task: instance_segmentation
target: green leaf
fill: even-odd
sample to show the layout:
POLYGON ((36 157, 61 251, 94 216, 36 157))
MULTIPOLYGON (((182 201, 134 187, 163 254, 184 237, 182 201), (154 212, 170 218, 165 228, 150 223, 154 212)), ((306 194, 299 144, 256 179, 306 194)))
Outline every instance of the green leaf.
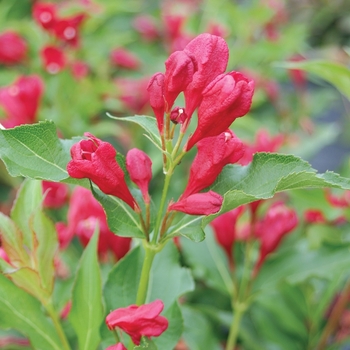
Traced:
POLYGON ((133 123, 137 124, 143 128, 147 133, 150 137, 153 142, 161 148, 161 138, 160 140, 156 119, 153 117, 141 115, 137 115, 128 117, 115 117, 107 113, 108 116, 119 121, 124 121, 133 123))
POLYGON ((229 265, 225 254, 215 241, 214 236, 211 232, 209 233, 204 241, 199 243, 195 243, 188 240, 181 240, 181 247, 186 263, 190 266, 195 277, 200 280, 205 282, 208 285, 226 294, 230 294, 233 289, 233 285, 230 273, 228 269, 229 265))
POLYGON ((309 73, 314 74, 333 85, 345 96, 350 100, 350 69, 344 65, 337 63, 324 60, 306 60, 308 61, 292 62, 279 62, 275 64, 276 66, 291 69, 299 69, 307 71, 309 73))
POLYGON ((212 328, 206 317, 199 311, 191 307, 183 305, 181 308, 184 320, 184 330, 183 337, 189 349, 194 350, 200 350, 205 349, 218 350, 222 349, 217 338, 214 333, 212 328))
POLYGON ((46 350, 50 349, 57 350, 61 350, 62 348, 59 338, 50 320, 46 318, 42 310, 41 303, 33 297, 21 289, 16 286, 5 277, 0 274, 0 324, 2 328, 13 328, 18 330, 30 339, 30 341, 33 348, 37 350, 46 350))
POLYGON ((14 177, 21 176, 37 179, 44 179, 54 181, 60 181, 69 178, 65 167, 70 159, 70 155, 66 147, 57 136, 57 131, 54 122, 46 121, 35 124, 18 126, 12 129, 0 130, 0 158, 3 160, 10 175, 14 177))
POLYGON ((124 202, 120 199, 115 197, 106 195, 99 190, 92 187, 91 186, 91 190, 96 199, 100 202, 106 212, 109 229, 120 236, 124 237, 145 238, 140 222, 138 215, 124 202))
POLYGON ((33 246, 34 242, 32 229, 29 223, 32 222, 34 214, 41 209, 43 198, 42 189, 42 185, 40 181, 33 181, 27 180, 22 183, 20 188, 17 193, 16 199, 12 208, 11 213, 11 217, 23 234, 23 242, 26 247, 31 251, 33 250, 33 246))
POLYGON ((204 240, 205 236, 204 232, 200 225, 200 223, 203 217, 201 216, 193 217, 195 216, 184 215, 182 219, 175 225, 169 229, 169 233, 167 233, 167 238, 173 237, 181 235, 189 239, 194 242, 200 242, 204 240))
POLYGON ((224 168, 211 188, 215 192, 224 195, 224 202, 222 208, 218 214, 208 216, 203 219, 203 227, 216 217, 221 214, 244 204, 260 199, 267 199, 273 197, 275 193, 292 189, 315 188, 325 188, 330 187, 346 189, 350 189, 350 179, 342 177, 335 173, 331 172, 327 172, 323 174, 319 174, 305 161, 292 155, 288 155, 269 153, 258 153, 254 155, 253 162, 246 166, 233 165, 229 165, 224 168))
POLYGON ((85 250, 80 261, 72 294, 72 308, 69 314, 69 319, 78 337, 79 347, 80 350, 96 350, 100 340, 99 328, 103 320, 104 313, 102 303, 102 284, 97 254, 98 233, 97 229, 85 250))

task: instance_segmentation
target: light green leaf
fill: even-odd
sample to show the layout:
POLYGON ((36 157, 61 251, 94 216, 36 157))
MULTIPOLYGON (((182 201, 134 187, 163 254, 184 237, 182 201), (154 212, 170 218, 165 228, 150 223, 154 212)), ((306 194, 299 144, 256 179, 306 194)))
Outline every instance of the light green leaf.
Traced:
POLYGON ((92 192, 95 197, 101 204, 106 212, 108 225, 110 230, 114 232, 120 236, 124 237, 145 238, 142 229, 138 215, 124 202, 120 199, 115 197, 106 195, 99 190, 91 187, 92 192))
POLYGON ((152 340, 146 337, 142 337, 139 346, 134 347, 134 350, 141 350, 145 349, 150 350, 158 350, 158 348, 152 340))
POLYGON ((40 350, 46 350, 50 349, 55 350, 61 350, 62 348, 59 338, 50 320, 46 318, 42 310, 41 303, 21 289, 16 286, 4 276, 0 274, 0 324, 2 328, 12 328, 16 329, 29 338, 33 349, 40 350))
POLYGON ((108 116, 119 121, 124 121, 133 123, 137 124, 143 128, 147 133, 150 137, 153 142, 155 142, 158 147, 161 147, 161 140, 160 138, 156 120, 154 117, 146 116, 142 115, 138 115, 127 117, 115 117, 107 113, 108 116))
POLYGON ((102 284, 97 254, 98 232, 95 232, 83 254, 79 265, 73 290, 72 301, 72 307, 69 315, 69 319, 78 337, 79 347, 80 350, 96 350, 100 340, 99 328, 103 320, 104 313, 102 303, 102 284))
POLYGON ((21 176, 37 179, 44 179, 54 181, 60 181, 68 178, 66 166, 71 157, 67 151, 67 147, 58 139, 56 127, 53 122, 45 121, 36 124, 19 126, 12 129, 0 130, 0 157, 4 162, 8 171, 12 177, 21 176))
POLYGON ((312 74, 314 74, 333 85, 345 96, 350 100, 350 69, 344 65, 337 63, 324 60, 305 60, 307 61, 291 62, 281 62, 275 63, 276 66, 291 69, 299 69, 304 70, 312 74))
POLYGON ((313 188, 325 188, 330 187, 346 189, 350 189, 350 179, 342 177, 335 173, 331 172, 327 172, 323 174, 319 174, 305 161, 292 155, 288 155, 269 153, 258 153, 254 155, 253 162, 246 166, 232 165, 226 166, 218 177, 216 181, 211 187, 212 190, 220 194, 224 195, 224 202, 222 208, 218 214, 208 216, 203 219, 203 227, 211 221, 217 216, 241 205, 260 199, 265 199, 272 198, 275 193, 292 189, 313 188))

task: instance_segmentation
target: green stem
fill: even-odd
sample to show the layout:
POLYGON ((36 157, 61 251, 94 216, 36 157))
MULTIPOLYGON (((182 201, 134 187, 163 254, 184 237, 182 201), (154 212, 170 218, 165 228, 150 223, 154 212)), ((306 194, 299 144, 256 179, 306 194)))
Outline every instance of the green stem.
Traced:
POLYGON ((166 174, 165 176, 164 185, 163 189, 162 196, 159 208, 153 236, 152 241, 153 244, 156 244, 158 238, 159 232, 160 227, 166 200, 172 174, 172 168, 170 168, 166 174))
POLYGON ((47 312, 52 320, 55 328, 60 339, 63 347, 62 350, 71 350, 71 348, 69 344, 67 339, 60 322, 56 312, 51 304, 47 304, 45 307, 47 312))
POLYGON ((230 328, 228 339, 226 345, 225 350, 234 350, 236 343, 239 329, 242 317, 244 314, 246 309, 246 305, 242 303, 238 302, 233 305, 234 312, 234 316, 233 321, 230 328))
POLYGON ((148 287, 150 272, 154 258, 157 252, 157 250, 153 247, 147 244, 146 246, 145 244, 145 257, 142 268, 140 280, 137 294, 136 305, 140 305, 144 304, 146 300, 148 287))

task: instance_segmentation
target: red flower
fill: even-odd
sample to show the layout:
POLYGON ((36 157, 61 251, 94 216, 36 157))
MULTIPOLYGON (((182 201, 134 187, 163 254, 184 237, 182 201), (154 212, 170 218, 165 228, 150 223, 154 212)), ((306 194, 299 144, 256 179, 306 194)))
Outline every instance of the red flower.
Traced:
POLYGON ((338 195, 338 196, 332 193, 330 189, 326 189, 325 193, 326 199, 331 206, 338 208, 346 208, 350 207, 350 191, 344 191, 342 195, 338 195))
POLYGON ((61 71, 64 67, 66 63, 66 59, 63 51, 60 49, 54 46, 45 46, 41 51, 41 56, 45 69, 51 74, 55 74, 61 71))
POLYGON ((132 53, 129 51, 123 48, 117 48, 112 51, 110 55, 110 60, 112 64, 118 67, 133 70, 135 70, 139 68, 141 64, 140 60, 132 53))
POLYGON ((245 207, 241 206, 219 216, 212 221, 211 224, 214 230, 216 239, 218 243, 222 246, 230 260, 232 261, 232 251, 236 237, 236 224, 238 219, 243 212, 245 207))
POLYGON ((225 165, 237 162, 244 155, 244 147, 242 142, 229 130, 226 131, 217 136, 205 138, 197 143, 198 151, 190 169, 190 177, 186 188, 181 198, 184 198, 194 193, 196 193, 209 186, 213 183, 222 170, 225 165))
POLYGON ((323 224, 327 222, 327 221, 322 212, 323 211, 321 211, 317 209, 309 209, 304 212, 304 218, 307 223, 315 223, 319 224, 321 223, 323 224))
POLYGON ((177 202, 170 205, 168 209, 170 211, 179 211, 191 215, 210 215, 218 212, 221 208, 223 201, 223 197, 220 195, 212 191, 204 193, 199 193, 193 194, 185 198, 181 199, 177 202))
POLYGON ((101 258, 105 257, 109 250, 111 251, 117 259, 121 259, 130 249, 131 238, 119 237, 109 230, 107 223, 106 215, 100 203, 95 199, 90 191, 81 187, 76 187, 73 192, 70 201, 67 217, 68 224, 67 225, 68 232, 72 232, 76 234, 83 246, 86 246, 90 240, 98 223, 100 234, 99 233, 98 252, 101 258))
POLYGON ((123 171, 115 159, 116 155, 116 151, 110 143, 102 141, 89 133, 84 134, 89 140, 83 140, 72 146, 71 151, 72 160, 68 163, 67 168, 69 175, 74 178, 88 178, 98 186, 103 193, 115 196, 121 199, 133 209, 137 206, 136 202, 126 184, 123 171))
POLYGON ((198 125, 193 135, 190 137, 185 150, 190 150, 197 142, 206 137, 215 136, 229 128, 233 121, 237 118, 245 115, 249 110, 252 102, 252 98, 254 90, 254 82, 250 80, 238 72, 231 72, 226 74, 222 74, 216 77, 205 89, 202 94, 203 98, 198 110, 198 125))
POLYGON ((165 306, 161 300, 156 300, 148 304, 145 304, 140 306, 132 305, 125 308, 120 308, 113 311, 106 317, 106 323, 109 329, 111 330, 117 327, 121 329, 129 335, 133 339, 134 344, 139 345, 142 336, 150 337, 153 336, 157 337, 163 333, 168 327, 168 322, 166 318, 159 315, 165 306))
POLYGON ((68 187, 66 184, 57 182, 46 181, 42 181, 42 184, 43 192, 45 195, 44 201, 43 203, 44 207, 49 208, 59 208, 61 207, 67 202, 68 198, 68 187))
POLYGON ((37 110, 39 106, 39 102, 43 91, 43 83, 40 77, 35 75, 30 76, 22 76, 17 79, 14 84, 0 89, 0 106, 5 110, 6 119, 0 120, 4 127, 9 128, 23 124, 29 124, 35 122, 37 110))
POLYGON ((25 57, 27 53, 27 45, 25 40, 16 33, 11 31, 7 31, 0 34, 0 64, 9 65, 20 63, 25 57))
POLYGON ((107 350, 127 350, 127 349, 123 344, 119 342, 118 344, 109 346, 109 347, 105 349, 107 350))
MULTIPOLYGON (((190 84, 185 89, 186 112, 191 117, 194 111, 200 103, 202 98, 202 92, 210 82, 225 71, 227 66, 229 51, 226 43, 223 38, 205 33, 194 38, 185 48, 184 52, 195 59, 196 63, 196 71, 190 84)), ((227 125, 224 129, 228 129, 227 125)))
POLYGON ((145 202, 149 203, 150 200, 148 192, 148 187, 150 182, 152 178, 152 162, 149 156, 144 152, 136 148, 129 150, 126 156, 126 167, 131 179, 140 189, 142 193, 145 202))
POLYGON ((271 206, 268 210, 263 219, 257 222, 254 228, 254 232, 258 240, 260 240, 260 251, 259 258, 254 269, 256 273, 258 271, 268 255, 276 249, 284 236, 293 230, 298 224, 298 219, 295 211, 286 207, 283 203, 279 202, 271 206))
POLYGON ((164 96, 167 103, 166 110, 168 112, 170 111, 176 99, 180 93, 185 90, 185 89, 192 80, 196 69, 196 63, 192 57, 183 51, 177 51, 172 54, 168 58, 165 63, 166 69, 164 81, 164 96))
POLYGON ((56 37, 61 40, 76 47, 79 43, 79 28, 83 21, 86 17, 85 14, 78 14, 73 16, 57 20, 53 27, 53 31, 56 37))
POLYGON ((53 3, 50 3, 36 2, 33 7, 33 17, 37 23, 41 25, 44 29, 49 30, 51 30, 54 26, 57 20, 56 7, 53 3))
POLYGON ((148 84, 147 89, 149 97, 150 104, 155 114, 157 121, 158 129, 161 134, 163 132, 164 122, 164 113, 166 107, 164 97, 164 73, 155 73, 152 77, 148 84))

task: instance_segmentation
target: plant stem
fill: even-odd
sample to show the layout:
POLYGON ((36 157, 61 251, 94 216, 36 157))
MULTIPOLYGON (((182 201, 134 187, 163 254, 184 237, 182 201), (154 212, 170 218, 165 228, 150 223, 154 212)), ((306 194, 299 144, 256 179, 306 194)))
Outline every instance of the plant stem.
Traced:
POLYGON ((154 245, 157 241, 160 227, 166 200, 167 195, 170 183, 170 181, 172 174, 172 168, 170 168, 165 176, 163 191, 158 213, 153 235, 152 242, 154 245))
POLYGON ((46 305, 45 306, 46 310, 53 322, 54 326, 61 341, 63 346, 62 350, 71 350, 71 348, 69 344, 65 334, 63 330, 60 322, 56 312, 53 307, 51 303, 50 303, 46 305))
POLYGON ((144 304, 146 300, 148 287, 150 272, 154 258, 157 252, 157 250, 153 247, 147 244, 146 246, 145 244, 145 258, 143 264, 137 295, 136 304, 140 305, 144 304))
POLYGON ((236 344, 240 323, 246 309, 246 305, 242 303, 238 302, 237 301, 234 305, 233 303, 234 314, 233 323, 232 321, 231 325, 227 342, 225 350, 234 350, 236 344))
POLYGON ((350 293, 350 281, 348 281, 340 296, 336 302, 330 315, 327 323, 322 333, 317 347, 315 349, 320 350, 326 349, 328 340, 338 325, 339 321, 344 310, 348 302, 350 293))

